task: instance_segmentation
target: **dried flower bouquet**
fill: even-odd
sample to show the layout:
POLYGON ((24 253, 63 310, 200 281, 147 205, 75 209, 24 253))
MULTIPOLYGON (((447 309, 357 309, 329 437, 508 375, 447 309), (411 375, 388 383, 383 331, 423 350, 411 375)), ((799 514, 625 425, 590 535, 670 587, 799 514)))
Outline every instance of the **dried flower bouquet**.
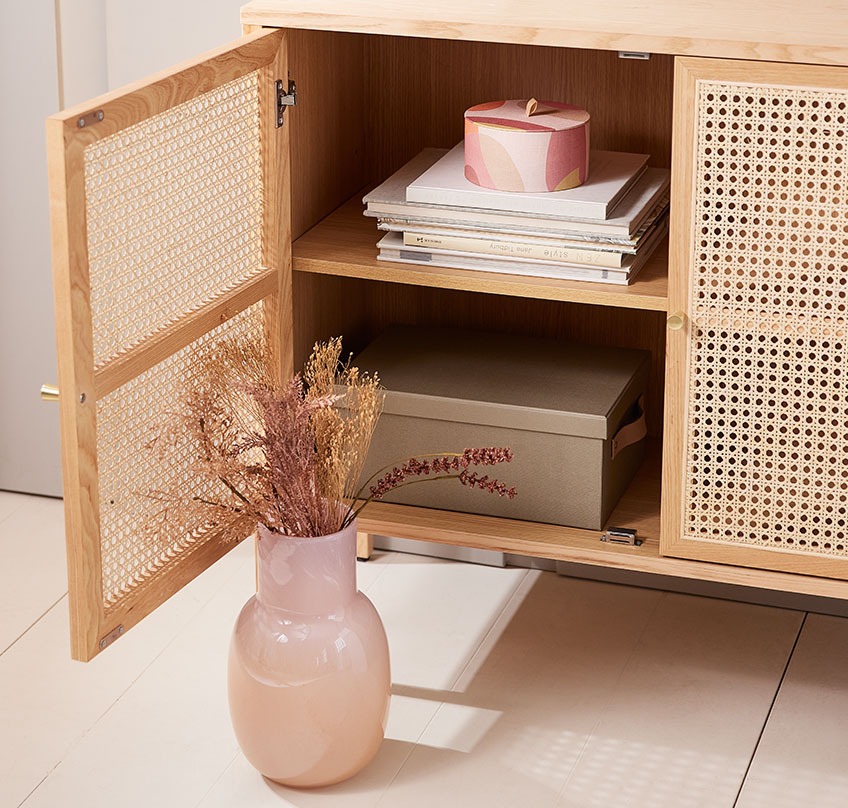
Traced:
POLYGON ((341 359, 341 338, 316 344, 303 372, 282 385, 273 378, 269 354, 260 341, 241 339, 224 340, 198 354, 197 374, 185 388, 177 410, 150 445, 162 454, 177 452, 193 458, 193 471, 200 484, 195 491, 171 490, 149 492, 164 504, 158 518, 170 521, 170 528, 193 530, 199 524, 213 526, 242 516, 279 534, 303 537, 329 535, 346 527, 367 503, 400 486, 429 479, 456 478, 460 484, 513 498, 516 490, 474 469, 512 460, 509 448, 476 448, 457 453, 429 454, 380 470, 362 485, 359 481, 384 398, 377 375, 369 375, 341 359))

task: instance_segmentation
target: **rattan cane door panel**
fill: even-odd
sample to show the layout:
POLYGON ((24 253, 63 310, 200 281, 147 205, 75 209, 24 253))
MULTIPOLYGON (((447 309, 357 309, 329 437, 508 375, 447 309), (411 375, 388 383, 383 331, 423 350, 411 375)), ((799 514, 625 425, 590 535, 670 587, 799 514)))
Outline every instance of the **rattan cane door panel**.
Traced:
POLYGON ((157 427, 176 406, 182 385, 190 382, 204 353, 234 334, 273 340, 281 374, 291 373, 290 232, 288 222, 288 127, 276 128, 275 81, 287 75, 283 32, 256 33, 184 65, 50 118, 47 126, 52 218, 72 652, 76 659, 90 659, 251 532, 251 525, 199 523, 188 530, 174 531, 154 494, 177 483, 186 491, 196 486, 190 454, 174 454, 165 462, 148 447, 157 427))
POLYGON ((662 534, 662 551, 669 555, 840 578, 848 577, 848 152, 848 70, 680 58, 676 68, 674 203, 669 311, 683 316, 683 328, 669 331, 662 534))

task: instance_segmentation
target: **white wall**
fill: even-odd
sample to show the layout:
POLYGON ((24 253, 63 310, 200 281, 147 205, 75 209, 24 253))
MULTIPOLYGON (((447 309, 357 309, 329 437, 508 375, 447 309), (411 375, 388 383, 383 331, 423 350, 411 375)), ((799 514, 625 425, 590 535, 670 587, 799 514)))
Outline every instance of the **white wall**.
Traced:
POLYGON ((55 495, 61 492, 58 407, 41 401, 38 395, 40 384, 56 382, 56 369, 44 119, 62 107, 73 105, 239 37, 239 0, 30 0, 23 16, 20 5, 0 1, 0 101, 6 117, 0 131, 0 489, 55 495))
POLYGON ((136 2, 125 0, 105 0, 106 14, 108 79, 110 90, 168 67, 237 38, 242 34, 238 11, 245 0, 140 0, 136 2))
POLYGON ((60 64, 61 70, 60 78, 61 106, 66 107, 78 104, 107 91, 107 55, 106 0, 57 0, 58 15, 60 64))
POLYGON ((60 489, 58 406, 41 402, 38 391, 41 383, 56 381, 56 372, 44 118, 59 108, 54 0, 30 0, 26 7, 10 2, 0 3, 0 107, 3 111, 3 124, 0 128, 0 489, 58 495, 60 489))

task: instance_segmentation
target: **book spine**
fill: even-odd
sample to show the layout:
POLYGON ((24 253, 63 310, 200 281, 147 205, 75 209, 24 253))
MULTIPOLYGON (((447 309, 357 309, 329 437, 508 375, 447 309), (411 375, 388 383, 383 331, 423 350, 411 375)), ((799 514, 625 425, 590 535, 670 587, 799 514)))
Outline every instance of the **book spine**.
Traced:
POLYGON ((404 249, 380 248, 377 260, 422 266, 458 269, 561 280, 573 280, 599 282, 623 285, 629 284, 635 275, 629 275, 620 271, 603 268, 592 268, 574 269, 569 266, 546 265, 506 261, 485 263, 485 259, 465 259, 446 254, 414 253, 404 249))
POLYGON ((404 232, 403 237, 404 245, 423 248, 458 251, 483 255, 499 255, 519 259, 541 260, 555 263, 582 264, 601 267, 621 268, 623 255, 619 252, 582 249, 569 247, 559 247, 523 242, 459 236, 446 236, 404 232))

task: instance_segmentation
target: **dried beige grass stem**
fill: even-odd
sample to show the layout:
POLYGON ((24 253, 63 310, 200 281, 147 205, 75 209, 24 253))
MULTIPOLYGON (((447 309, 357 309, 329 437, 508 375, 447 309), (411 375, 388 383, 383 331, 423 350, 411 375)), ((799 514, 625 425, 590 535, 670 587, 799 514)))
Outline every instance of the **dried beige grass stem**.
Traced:
POLYGON ((168 527, 194 532, 199 524, 209 527, 225 523, 235 516, 247 516, 277 533, 298 536, 319 536, 337 532, 354 517, 350 505, 381 409, 383 396, 377 379, 340 360, 342 341, 338 338, 316 345, 302 376, 298 375, 285 384, 277 384, 272 375, 269 352, 264 344, 246 339, 227 340, 200 351, 194 361, 198 372, 182 394, 179 406, 153 443, 159 452, 176 451, 195 458, 196 490, 176 490, 149 492, 167 508, 168 527), (334 406, 344 393, 344 408, 334 406))

